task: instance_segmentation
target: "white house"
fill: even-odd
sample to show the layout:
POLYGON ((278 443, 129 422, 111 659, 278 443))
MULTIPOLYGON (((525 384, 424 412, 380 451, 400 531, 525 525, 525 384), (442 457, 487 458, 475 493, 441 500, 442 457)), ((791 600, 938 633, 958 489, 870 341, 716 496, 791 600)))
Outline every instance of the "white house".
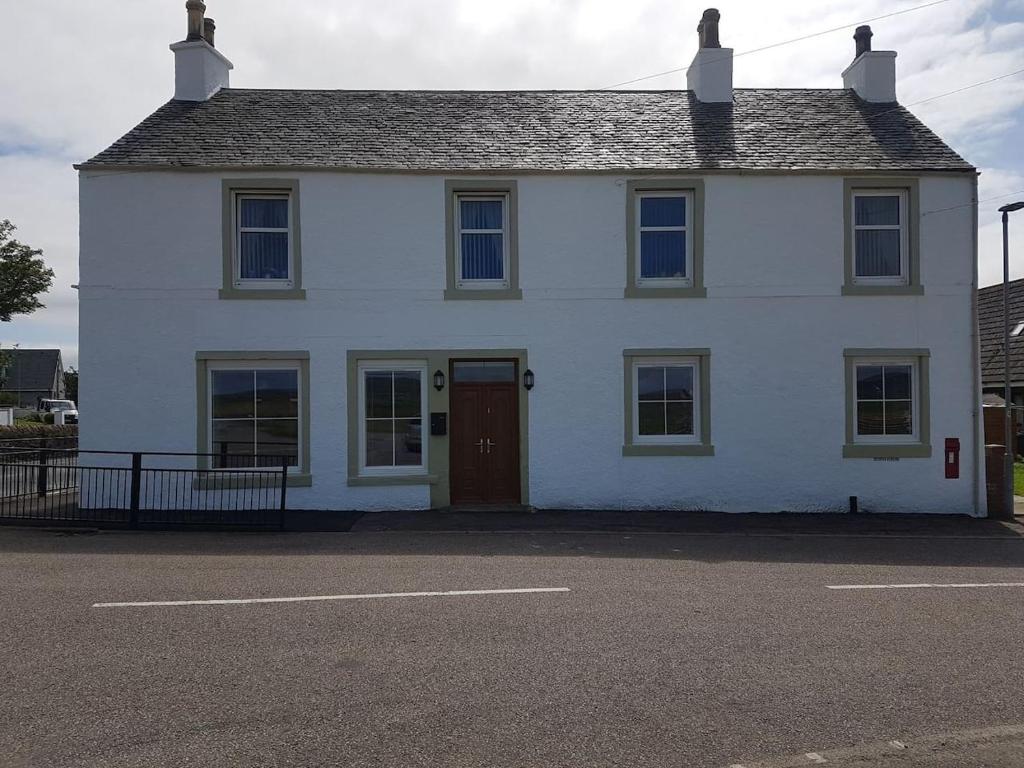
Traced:
POLYGON ((176 62, 175 97, 112 146, 81 165, 81 439, 83 448, 291 456, 290 507, 315 509, 411 509, 465 505, 748 511, 844 511, 855 496, 861 510, 984 514, 975 305, 976 171, 895 100, 895 52, 871 50, 869 29, 858 29, 856 55, 836 89, 740 89, 732 85, 732 50, 718 45, 718 12, 706 11, 686 91, 329 91, 232 89, 202 1, 189 0, 189 37, 171 46, 176 62), (949 438, 961 447, 951 458, 944 449, 949 438))

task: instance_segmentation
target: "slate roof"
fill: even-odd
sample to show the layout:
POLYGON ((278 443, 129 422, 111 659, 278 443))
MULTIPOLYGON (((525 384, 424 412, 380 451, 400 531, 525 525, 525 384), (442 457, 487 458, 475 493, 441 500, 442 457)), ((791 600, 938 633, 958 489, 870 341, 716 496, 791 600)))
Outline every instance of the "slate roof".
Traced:
POLYGON ((735 89, 733 104, 701 103, 688 91, 344 91, 223 89, 206 102, 170 101, 110 147, 79 167, 320 168, 377 171, 573 172, 706 169, 799 170, 970 171, 974 169, 906 109, 896 104, 871 104, 845 89, 735 89))
MULTIPOLYGON (((978 312, 980 343, 980 360, 983 384, 1003 386, 1004 377, 1003 342, 1003 294, 1002 283, 978 289, 978 312)), ((1011 332, 1018 323, 1024 323, 1024 278, 1009 282, 1009 324, 1011 332)), ((1010 336, 1011 383, 1015 385, 1024 383, 1024 331, 1019 336, 1010 336)))
POLYGON ((49 391, 54 389, 58 369, 62 370, 60 349, 17 349, 5 348, 2 353, 10 360, 7 372, 7 379, 3 390, 8 391, 49 391))

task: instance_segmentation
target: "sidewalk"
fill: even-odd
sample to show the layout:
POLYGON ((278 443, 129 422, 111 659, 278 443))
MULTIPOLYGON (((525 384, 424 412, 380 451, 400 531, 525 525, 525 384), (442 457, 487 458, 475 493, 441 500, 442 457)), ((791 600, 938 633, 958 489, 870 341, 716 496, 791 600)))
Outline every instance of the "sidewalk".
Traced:
POLYGON ((454 532, 495 532, 504 531, 676 533, 696 535, 778 535, 975 537, 1024 538, 1024 524, 949 515, 819 514, 815 513, 735 514, 703 512, 579 510, 507 511, 432 511, 345 512, 291 511, 287 513, 289 530, 375 532, 391 531, 454 532))

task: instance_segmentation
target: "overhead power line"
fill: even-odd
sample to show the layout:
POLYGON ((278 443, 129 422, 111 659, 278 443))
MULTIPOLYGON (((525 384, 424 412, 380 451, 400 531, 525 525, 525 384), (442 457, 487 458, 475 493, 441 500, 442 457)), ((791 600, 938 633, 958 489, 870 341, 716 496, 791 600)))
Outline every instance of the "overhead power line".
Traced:
MULTIPOLYGON (((951 0, 933 0, 931 2, 870 18, 819 31, 795 38, 770 44, 757 48, 737 53, 732 58, 736 58, 772 49, 865 24, 939 5, 951 0)), ((659 77, 688 70, 694 65, 690 65, 643 76, 603 87, 596 90, 608 90, 659 77)), ((702 66, 722 59, 714 59, 695 66, 702 66)))

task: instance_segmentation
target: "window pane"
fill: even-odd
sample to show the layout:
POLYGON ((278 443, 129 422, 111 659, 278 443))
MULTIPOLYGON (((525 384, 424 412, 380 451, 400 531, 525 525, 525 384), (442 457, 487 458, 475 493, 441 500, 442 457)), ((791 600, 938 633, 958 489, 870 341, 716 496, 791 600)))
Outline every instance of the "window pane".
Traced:
POLYGON ((645 231, 640 234, 641 278, 686 278, 686 234, 681 231, 645 231))
POLYGON ((881 366, 874 366, 862 365, 856 367, 857 389, 857 400, 864 400, 881 399, 883 395, 882 383, 883 379, 881 366))
POLYGON ((911 400, 911 367, 907 365, 892 366, 888 365, 884 367, 884 391, 886 400, 911 400))
POLYGON ((393 417, 392 382, 392 372, 367 372, 365 376, 365 394, 366 410, 365 417, 370 418, 389 418, 393 417))
POLYGON ((668 402, 666 406, 667 428, 667 434, 674 435, 692 435, 694 431, 693 418, 693 402, 668 402))
POLYGON ((860 277, 898 277, 900 273, 900 246, 901 236, 899 230, 857 230, 855 234, 856 252, 856 275, 860 277))
POLYGON ((515 382, 515 363, 498 361, 480 361, 478 362, 455 362, 453 366, 453 378, 455 382, 515 382))
POLYGON ((261 418, 282 417, 296 417, 298 413, 298 372, 294 370, 257 370, 256 377, 257 416, 261 418))
POLYGON ((420 419, 399 419, 394 421, 396 453, 395 462, 396 466, 420 466, 422 462, 422 423, 420 419))
POLYGON ((285 231, 280 233, 252 232, 241 232, 240 237, 240 279, 288 279, 288 235, 285 231))
POLYGON ((642 366, 637 368, 638 391, 637 395, 639 400, 663 400, 665 396, 664 379, 665 375, 665 371, 664 367, 658 367, 642 366))
POLYGON ((497 280, 504 279, 503 270, 503 234, 461 234, 461 275, 463 280, 486 279, 492 279, 497 280))
POLYGON ((420 383, 421 373, 414 371, 399 371, 394 373, 394 389, 395 395, 394 412, 395 418, 421 417, 421 394, 420 383))
POLYGON ((638 406, 638 435, 665 435, 665 405, 661 402, 641 402, 638 406))
POLYGON ((273 466, 280 467, 283 460, 287 458, 289 466, 298 466, 298 421, 294 419, 272 419, 270 420, 257 420, 256 425, 256 451, 261 458, 257 459, 257 464, 261 466, 273 466))
POLYGON ((641 212, 641 226, 646 227, 685 226, 686 222, 686 199, 683 195, 678 197, 642 197, 640 202, 641 212))
POLYGON ((288 225, 288 200, 284 198, 274 199, 257 199, 241 197, 239 201, 240 211, 240 222, 242 227, 267 228, 277 228, 286 229, 288 225))
POLYGON ((212 425, 212 453, 216 454, 212 464, 216 468, 231 468, 253 466, 252 457, 254 453, 254 421, 250 420, 242 421, 221 421, 213 420, 212 425))
POLYGON ((503 229, 503 201, 490 201, 466 199, 461 199, 460 223, 462 230, 481 229, 503 229))
POLYGON ((868 225, 900 225, 899 215, 900 211, 900 199, 899 195, 887 196, 873 196, 855 196, 855 224, 859 226, 868 225))
POLYGON ((666 368, 666 400, 693 400, 693 368, 688 366, 686 367, 670 367, 666 368))
POLYGON ((877 402, 868 401, 857 403, 857 435, 884 435, 883 408, 881 402, 877 402))
POLYGON ((238 418, 254 416, 254 383, 253 372, 249 370, 230 370, 218 371, 211 372, 212 386, 212 418, 238 418))
POLYGON ((393 421, 389 419, 383 420, 366 420, 366 466, 393 466, 394 456, 393 421))
POLYGON ((908 400, 901 401, 885 401, 885 434, 890 435, 911 435, 913 431, 912 418, 912 403, 908 400))

